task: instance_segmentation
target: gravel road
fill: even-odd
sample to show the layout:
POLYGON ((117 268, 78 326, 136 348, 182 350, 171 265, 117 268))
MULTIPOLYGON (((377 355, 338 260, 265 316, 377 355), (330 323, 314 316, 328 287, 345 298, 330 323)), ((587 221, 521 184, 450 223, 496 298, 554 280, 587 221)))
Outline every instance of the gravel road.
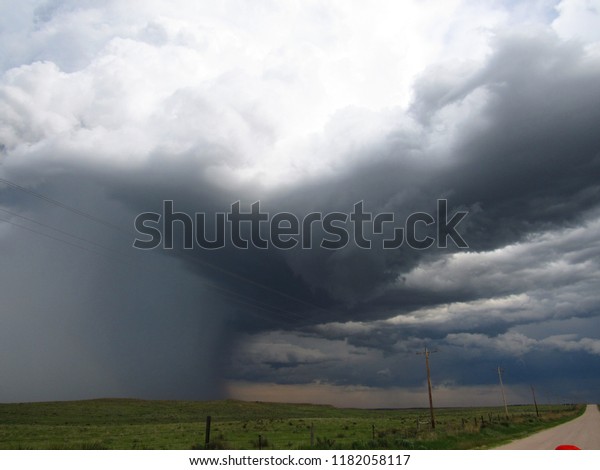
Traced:
POLYGON ((523 439, 517 440, 497 448, 500 450, 550 450, 561 444, 571 444, 585 450, 600 450, 600 413, 596 405, 588 405, 583 415, 569 422, 543 431, 523 439))

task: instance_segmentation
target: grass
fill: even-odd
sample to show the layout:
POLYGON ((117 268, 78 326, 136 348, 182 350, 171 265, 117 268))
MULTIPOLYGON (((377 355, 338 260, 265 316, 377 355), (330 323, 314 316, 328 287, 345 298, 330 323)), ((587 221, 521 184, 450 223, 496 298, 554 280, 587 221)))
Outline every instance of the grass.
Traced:
POLYGON ((12 404, 0 404, 0 449, 185 449, 204 448, 205 419, 208 414, 212 417, 211 448, 228 449, 281 449, 311 449, 311 428, 313 433, 312 448, 325 449, 460 449, 489 448, 569 420, 581 414, 585 407, 578 405, 541 405, 538 419, 532 406, 511 406, 509 420, 503 418, 503 408, 450 408, 436 410, 436 431, 430 429, 427 409, 386 410, 340 409, 332 406, 247 402, 229 400, 209 402, 173 401, 152 401, 121 399, 102 399, 85 401, 12 404))

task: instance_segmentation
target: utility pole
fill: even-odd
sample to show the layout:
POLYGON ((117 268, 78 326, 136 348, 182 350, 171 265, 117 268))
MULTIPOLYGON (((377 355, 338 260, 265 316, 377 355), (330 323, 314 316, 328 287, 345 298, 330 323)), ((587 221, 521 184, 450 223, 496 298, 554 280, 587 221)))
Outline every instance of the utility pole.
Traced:
POLYGON ((499 380, 500 386, 504 405, 505 413, 506 418, 508 419, 508 411, 506 399, 504 391, 503 383, 502 378, 502 373, 505 369, 501 369, 498 365, 497 372, 498 370, 499 380))
POLYGON ((429 356, 431 352, 438 352, 436 351, 429 351, 426 346, 423 353, 419 352, 417 354, 419 355, 424 354, 426 363, 427 380, 428 386, 429 404, 430 410, 431 428, 435 430, 435 419, 433 406, 432 395, 432 390, 430 372, 429 360, 429 356))
POLYGON ((210 439, 211 421, 211 417, 210 415, 206 417, 206 421, 205 440, 205 449, 209 449, 208 448, 210 444, 210 439))
POLYGON ((534 404, 536 412, 536 415, 539 419, 539 412, 537 403, 536 399, 535 392, 533 385, 531 385, 531 389, 533 397, 534 404))

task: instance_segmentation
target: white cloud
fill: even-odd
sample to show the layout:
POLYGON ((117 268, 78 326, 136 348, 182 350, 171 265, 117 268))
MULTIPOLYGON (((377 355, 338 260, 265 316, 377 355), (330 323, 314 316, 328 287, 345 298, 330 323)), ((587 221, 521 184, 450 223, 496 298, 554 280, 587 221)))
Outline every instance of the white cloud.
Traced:
POLYGON ((545 338, 538 343, 542 346, 567 352, 582 351, 595 355, 600 355, 600 339, 583 337, 585 338, 579 338, 574 334, 566 334, 564 335, 556 335, 545 338))
POLYGON ((552 26, 562 38, 571 39, 575 38, 587 42, 595 42, 600 41, 600 2, 597 0, 561 0, 559 4, 555 7, 560 15, 553 21, 552 26))
POLYGON ((594 355, 600 355, 600 339, 588 338, 579 338, 577 334, 567 334, 550 336, 539 340, 530 338, 518 332, 510 331, 506 333, 493 337, 482 334, 468 333, 447 334, 446 340, 449 344, 469 349, 472 348, 489 351, 492 350, 503 355, 514 356, 521 356, 533 350, 556 350, 564 352, 575 352, 579 351, 594 355))
POLYGON ((580 282, 587 282, 595 278, 596 255, 600 248, 595 240, 600 226, 600 219, 596 218, 581 227, 550 231, 532 236, 526 241, 505 246, 492 251, 476 252, 468 251, 456 253, 436 260, 430 263, 421 264, 398 281, 398 286, 417 287, 429 290, 449 291, 467 285, 479 291, 492 289, 500 293, 511 293, 515 295, 528 288, 553 288, 558 285, 573 284, 580 282), (590 256, 581 257, 581 246, 585 246, 590 256))
POLYGON ((453 345, 468 348, 474 348, 487 350, 492 349, 499 353, 519 356, 529 352, 536 343, 536 341, 522 334, 513 332, 509 332, 495 337, 491 337, 481 334, 464 333, 450 334, 446 337, 446 341, 453 345))
POLYGON ((328 361, 334 362, 343 361, 350 356, 363 356, 367 354, 367 349, 354 347, 341 339, 332 341, 317 337, 282 331, 273 331, 266 333, 247 336, 234 355, 234 362, 243 367, 252 367, 264 365, 274 365, 278 366, 287 365, 293 366, 328 361))
POLYGON ((494 29, 510 23, 510 12, 503 7, 455 0, 451 1, 363 3, 338 1, 290 3, 254 2, 250 5, 237 2, 202 3, 178 2, 33 2, 19 11, 8 8, 26 28, 6 30, 0 39, 18 52, 0 81, 0 92, 5 99, 0 114, 0 138, 8 151, 4 167, 44 164, 49 158, 54 166, 69 163, 124 166, 135 165, 159 157, 171 163, 178 153, 187 153, 203 164, 211 177, 220 176, 239 182, 250 180, 276 186, 325 171, 346 155, 349 145, 367 145, 398 119, 397 115, 369 114, 393 107, 405 108, 410 101, 414 78, 433 62, 481 60, 488 51, 488 40, 494 29), (360 109, 361 119, 353 119, 348 109, 360 109), (317 138, 330 122, 326 139, 317 138))

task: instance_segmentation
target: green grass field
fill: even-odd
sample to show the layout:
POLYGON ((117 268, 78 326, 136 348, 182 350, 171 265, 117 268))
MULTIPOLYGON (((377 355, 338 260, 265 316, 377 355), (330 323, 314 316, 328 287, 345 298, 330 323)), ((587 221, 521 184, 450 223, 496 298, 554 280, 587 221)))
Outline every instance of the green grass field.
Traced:
POLYGON ((423 409, 384 410, 342 409, 329 406, 292 404, 242 402, 230 400, 209 402, 173 401, 151 401, 120 399, 103 399, 85 401, 14 404, 0 404, 0 449, 187 449, 204 448, 206 415, 212 417, 210 449, 256 449, 260 446, 265 449, 311 449, 311 427, 312 431, 312 449, 463 449, 488 448, 566 421, 582 413, 585 407, 577 405, 555 405, 541 406, 539 419, 532 406, 509 406, 510 418, 506 420, 502 408, 449 408, 436 410, 437 425, 434 432, 429 425, 429 410, 423 409))

